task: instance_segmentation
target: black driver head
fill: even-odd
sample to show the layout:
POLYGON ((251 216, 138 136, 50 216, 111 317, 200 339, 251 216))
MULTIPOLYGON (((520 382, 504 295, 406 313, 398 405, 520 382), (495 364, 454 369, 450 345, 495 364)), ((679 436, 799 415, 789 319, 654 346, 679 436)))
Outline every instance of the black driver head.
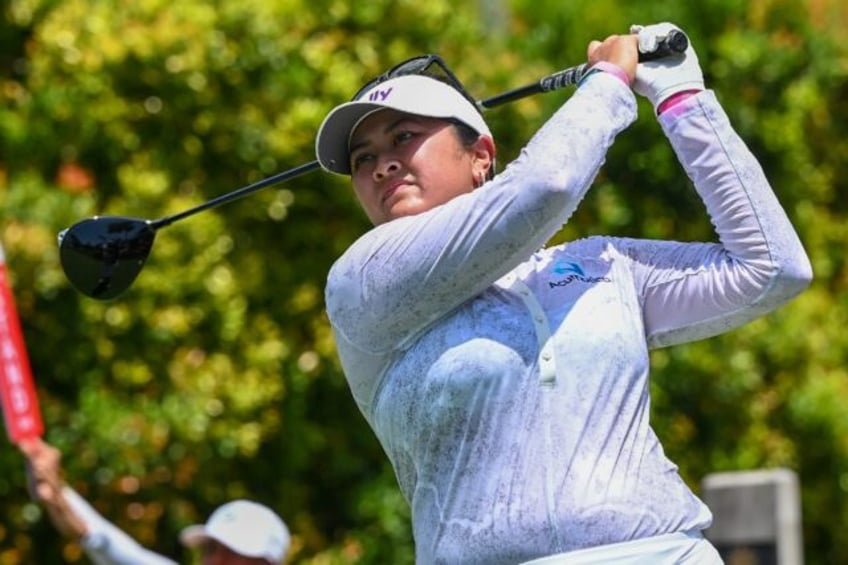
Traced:
POLYGON ((95 217, 80 222, 64 230, 58 235, 62 268, 72 285, 80 292, 95 299, 106 300, 116 297, 131 285, 141 270, 151 250, 156 231, 147 220, 125 217, 95 217))

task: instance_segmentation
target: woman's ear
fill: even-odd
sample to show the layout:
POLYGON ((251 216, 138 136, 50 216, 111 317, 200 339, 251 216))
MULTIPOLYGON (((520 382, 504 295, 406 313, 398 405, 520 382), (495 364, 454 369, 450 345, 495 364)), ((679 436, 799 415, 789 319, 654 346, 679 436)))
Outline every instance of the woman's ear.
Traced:
POLYGON ((472 159, 473 170, 475 178, 487 179, 489 175, 489 172, 494 166, 496 151, 495 145, 493 140, 490 136, 480 135, 471 148, 473 154, 472 159))

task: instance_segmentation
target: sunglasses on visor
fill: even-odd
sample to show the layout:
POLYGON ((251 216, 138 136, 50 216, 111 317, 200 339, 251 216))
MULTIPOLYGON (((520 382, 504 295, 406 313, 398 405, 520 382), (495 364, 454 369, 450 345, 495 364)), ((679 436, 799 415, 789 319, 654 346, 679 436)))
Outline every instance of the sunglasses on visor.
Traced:
POLYGON ((401 76, 412 75, 426 76, 443 82, 451 86, 466 98, 479 112, 480 108, 479 104, 469 93, 440 56, 433 54, 429 54, 414 57, 400 63, 364 84, 351 99, 351 101, 357 100, 367 91, 387 80, 401 76))

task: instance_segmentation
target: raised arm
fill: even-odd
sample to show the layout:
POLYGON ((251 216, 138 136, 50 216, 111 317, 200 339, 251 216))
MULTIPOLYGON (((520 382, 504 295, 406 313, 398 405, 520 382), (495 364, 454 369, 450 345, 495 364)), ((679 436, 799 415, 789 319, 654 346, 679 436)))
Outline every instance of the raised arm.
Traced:
MULTIPOLYGON (((803 291, 813 278, 810 263, 797 234, 772 189, 758 161, 732 127, 726 114, 711 91, 701 91, 663 111, 659 120, 678 157, 706 207, 719 238, 720 244, 677 244, 669 242, 647 247, 649 251, 636 258, 643 289, 646 330, 651 346, 657 347, 708 337, 744 324, 773 310, 803 291)), ((685 55, 640 65, 637 71, 636 90, 650 99, 656 109, 661 109, 664 101, 677 94, 702 88, 703 82, 697 57, 691 46, 685 55)), ((665 34, 672 24, 643 27, 639 35, 649 35, 650 30, 665 34)))
POLYGON ((617 134, 635 119, 635 96, 619 79, 609 75, 592 77, 533 137, 518 158, 493 180, 474 191, 424 213, 385 223, 365 235, 334 265, 329 278, 326 296, 328 311, 338 335, 362 351, 379 355, 401 345, 435 320, 495 282, 546 243, 570 217, 591 184, 617 134))
POLYGON ((174 561, 146 549, 103 517, 75 491, 68 486, 62 477, 61 454, 58 449, 37 438, 20 443, 20 448, 26 459, 35 494, 56 528, 62 535, 77 540, 91 560, 98 565, 175 565, 174 561))

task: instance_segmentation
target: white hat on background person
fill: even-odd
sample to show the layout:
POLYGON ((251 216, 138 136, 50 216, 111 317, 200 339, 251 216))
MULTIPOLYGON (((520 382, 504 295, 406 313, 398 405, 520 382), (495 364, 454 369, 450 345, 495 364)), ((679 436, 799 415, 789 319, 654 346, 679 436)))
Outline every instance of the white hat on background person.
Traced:
POLYGON ((208 540, 213 540, 246 557, 264 558, 271 563, 278 564, 286 557, 290 544, 290 534, 283 520, 274 512, 264 505, 246 500, 235 500, 222 505, 213 512, 205 524, 199 524, 186 527, 180 534, 180 542, 187 547, 196 547, 208 540))

